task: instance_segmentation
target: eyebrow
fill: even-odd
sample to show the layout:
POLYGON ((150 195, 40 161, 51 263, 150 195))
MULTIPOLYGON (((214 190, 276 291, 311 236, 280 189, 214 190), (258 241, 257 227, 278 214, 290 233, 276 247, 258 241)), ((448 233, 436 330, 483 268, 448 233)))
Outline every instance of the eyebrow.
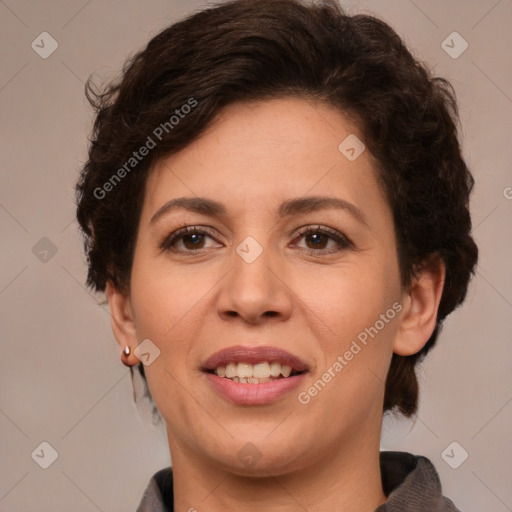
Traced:
MULTIPOLYGON (((283 218, 295 215, 314 212, 327 209, 341 209, 347 211, 357 220, 368 227, 368 221, 366 215, 357 207, 351 203, 340 198, 328 196, 308 196, 286 200, 280 204, 276 212, 279 218, 283 218)), ((182 197, 172 199, 167 202, 155 212, 150 221, 150 225, 154 223, 163 216, 168 214, 173 211, 180 209, 209 216, 219 216, 226 215, 227 211, 225 206, 221 203, 211 199, 200 197, 182 197)))

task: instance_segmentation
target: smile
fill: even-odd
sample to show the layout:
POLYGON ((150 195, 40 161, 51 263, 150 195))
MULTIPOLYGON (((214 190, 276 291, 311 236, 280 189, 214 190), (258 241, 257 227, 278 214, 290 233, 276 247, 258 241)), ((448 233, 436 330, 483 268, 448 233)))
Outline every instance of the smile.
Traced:
POLYGON ((215 353, 206 360, 202 368, 210 385, 216 393, 226 400, 241 405, 261 405, 273 403, 286 396, 302 382, 308 372, 308 367, 300 358, 284 350, 267 346, 254 347, 234 346, 215 353))

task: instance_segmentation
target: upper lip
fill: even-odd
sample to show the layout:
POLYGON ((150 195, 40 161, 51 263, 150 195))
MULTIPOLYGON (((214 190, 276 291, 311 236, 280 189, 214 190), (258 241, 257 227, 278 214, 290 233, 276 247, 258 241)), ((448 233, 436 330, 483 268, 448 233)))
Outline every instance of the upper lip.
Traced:
POLYGON ((209 357, 205 362, 203 366, 204 370, 214 370, 220 366, 225 366, 230 363, 237 363, 241 362, 245 363, 256 364, 263 362, 277 362, 283 365, 287 365, 297 372, 301 372, 307 370, 307 365, 298 357, 284 350, 275 347, 267 346, 250 347, 244 346, 234 346, 220 350, 209 357))

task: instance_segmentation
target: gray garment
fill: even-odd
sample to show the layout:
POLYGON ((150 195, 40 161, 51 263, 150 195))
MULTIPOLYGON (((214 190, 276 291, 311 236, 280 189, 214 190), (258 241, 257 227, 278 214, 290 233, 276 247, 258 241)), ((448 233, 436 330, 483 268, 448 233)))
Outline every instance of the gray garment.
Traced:
MULTIPOLYGON (((165 506, 160 489, 156 481, 156 474, 150 481, 144 492, 142 499, 138 507, 136 512, 172 512, 175 507, 169 508, 165 506)), ((169 471, 168 477, 172 479, 172 472, 169 471)), ((165 468, 170 470, 172 468, 165 468)))
MULTIPOLYGON (((378 507, 374 512, 461 512, 449 499, 442 496, 442 489, 438 474, 430 460, 422 456, 416 456, 406 452, 385 451, 380 453, 380 464, 383 489, 387 497, 386 503, 378 507)), ((136 512, 173 512, 172 469, 170 467, 157 472, 150 481, 146 489, 136 512)))

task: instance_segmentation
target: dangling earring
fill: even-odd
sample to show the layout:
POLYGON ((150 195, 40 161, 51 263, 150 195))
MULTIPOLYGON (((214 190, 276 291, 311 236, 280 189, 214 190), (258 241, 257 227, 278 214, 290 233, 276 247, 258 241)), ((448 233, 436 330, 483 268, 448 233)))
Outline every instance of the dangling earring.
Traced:
POLYGON ((133 366, 132 364, 128 363, 127 359, 131 352, 130 346, 126 346, 123 350, 122 352, 121 361, 125 366, 129 367, 133 366))

